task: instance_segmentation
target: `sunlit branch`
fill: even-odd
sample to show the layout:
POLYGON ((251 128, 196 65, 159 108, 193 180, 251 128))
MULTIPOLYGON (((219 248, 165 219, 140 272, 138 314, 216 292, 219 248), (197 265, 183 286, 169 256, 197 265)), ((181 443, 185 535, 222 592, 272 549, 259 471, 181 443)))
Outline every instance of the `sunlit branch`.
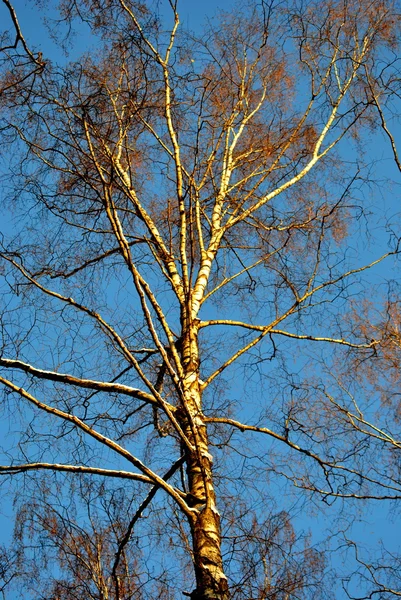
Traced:
MULTIPOLYGON (((130 178, 118 159, 110 149, 104 139, 102 142, 106 152, 124 184, 124 192, 130 200, 148 229, 151 236, 169 273, 171 283, 178 299, 182 302, 182 283, 174 259, 169 253, 159 232, 154 221, 149 215, 140 202, 131 183, 130 178)), ((84 119, 83 124, 91 158, 95 166, 103 186, 104 196, 104 200, 109 210, 109 218, 120 247, 120 249, 129 269, 132 271, 133 263, 129 249, 128 242, 125 238, 121 225, 119 226, 116 209, 112 201, 112 196, 111 185, 107 177, 107 173, 99 162, 90 129, 94 128, 84 119)), ((99 137, 98 132, 95 131, 95 137, 99 137)))
POLYGON ((329 496, 345 498, 355 498, 392 499, 401 498, 401 488, 393 486, 381 480, 376 480, 361 472, 356 469, 349 468, 339 462, 325 460, 317 454, 294 443, 285 435, 281 435, 268 428, 245 424, 230 418, 220 417, 205 417, 205 422, 226 424, 240 430, 241 432, 250 431, 264 434, 284 443, 289 447, 294 450, 309 457, 317 462, 323 470, 327 479, 328 471, 335 470, 352 475, 356 475, 360 479, 373 484, 379 487, 383 487, 390 490, 394 490, 397 494, 393 495, 380 495, 370 494, 363 495, 353 494, 323 490, 310 486, 302 479, 302 484, 298 484, 293 480, 294 485, 318 492, 325 496, 329 496))
POLYGON ((282 315, 273 321, 270 325, 266 327, 261 331, 260 335, 255 338, 246 344, 236 352, 215 371, 210 375, 202 385, 203 390, 218 376, 241 356, 249 351, 253 347, 257 345, 265 336, 269 334, 270 329, 274 328, 277 324, 283 321, 291 314, 295 311, 297 307, 297 302, 282 315))
POLYGON ((113 229, 120 246, 128 267, 132 275, 149 331, 155 344, 164 360, 173 381, 178 388, 183 374, 181 361, 175 345, 175 340, 166 318, 161 308, 151 290, 148 283, 140 274, 135 264, 132 259, 127 240, 115 207, 112 201, 108 190, 105 190, 106 200, 106 209, 113 229), (163 344, 158 335, 149 309, 146 300, 147 296, 167 337, 173 360, 174 360, 175 368, 173 366, 163 344))
POLYGON ((337 277, 331 278, 324 282, 309 290, 299 298, 299 304, 310 298, 318 292, 330 286, 332 286, 348 278, 353 275, 363 272, 379 264, 389 257, 395 255, 399 253, 399 241, 397 247, 394 251, 387 252, 375 260, 363 266, 358 268, 352 269, 342 274, 337 277))
POLYGON ((268 333, 272 335, 279 335, 295 339, 321 342, 325 342, 343 345, 353 348, 360 349, 369 349, 379 344, 379 341, 374 340, 367 344, 360 344, 347 341, 347 340, 336 338, 297 334, 272 328, 270 325, 264 326, 238 321, 226 320, 222 319, 220 320, 216 320, 200 321, 199 325, 199 329, 210 326, 230 326, 244 328, 250 330, 265 332, 267 330, 268 333))
POLYGON ((60 472, 78 473, 125 479, 129 479, 149 484, 153 484, 153 479, 142 474, 121 470, 116 470, 93 467, 82 465, 73 465, 53 463, 48 463, 39 462, 35 463, 29 463, 6 465, 0 465, 0 475, 8 475, 29 472, 27 471, 48 470, 60 472))
MULTIPOLYGON (((358 414, 355 414, 334 400, 336 399, 326 391, 322 391, 327 398, 341 413, 345 414, 347 418, 355 430, 365 435, 379 440, 382 442, 388 443, 398 449, 401 449, 401 440, 397 440, 393 436, 386 432, 381 428, 377 426, 365 419, 357 407, 358 414), (360 426, 364 426, 368 429, 364 429, 360 426)), ((356 401, 352 398, 354 404, 357 408, 356 401)))
MULTIPOLYGON (((226 230, 234 226, 235 224, 251 215, 271 200, 303 179, 309 172, 338 142, 342 137, 342 135, 325 149, 320 151, 324 141, 332 127, 336 118, 340 106, 357 74, 358 68, 357 66, 343 86, 336 102, 334 103, 333 108, 315 143, 312 156, 305 166, 301 171, 264 197, 253 205, 244 210, 241 214, 236 217, 231 217, 224 226, 226 230)), ((361 59, 366 51, 367 40, 365 40, 364 47, 361 53, 361 59)))
MULTIPOLYGON (((58 372, 39 369, 27 363, 17 360, 0 357, 0 366, 8 368, 21 370, 32 375, 37 378, 58 382, 87 389, 91 389, 104 392, 120 393, 155 405, 159 404, 154 396, 143 391, 123 384, 91 380, 79 378, 72 375, 58 372)), ((174 410, 174 407, 170 407, 170 410, 174 410)))
MULTIPOLYGON (((204 382, 203 387, 206 388, 212 381, 241 356, 247 352, 256 345, 280 323, 287 319, 287 317, 295 312, 307 300, 315 294, 325 288, 336 284, 354 274, 362 272, 382 262, 385 258, 398 252, 398 250, 395 252, 389 252, 383 255, 376 260, 360 268, 351 270, 335 278, 329 280, 304 293, 300 298, 297 291, 292 288, 295 296, 295 301, 293 305, 279 317, 267 326, 262 326, 262 329, 255 328, 256 331, 261 331, 260 335, 252 340, 235 353, 213 373, 204 382)), ((277 329, 276 333, 280 335, 287 335, 287 337, 296 337, 296 334, 293 335, 277 329)), ((299 337, 299 339, 313 339, 306 336, 305 338, 299 337)), ((363 348, 371 347, 363 344, 363 348)), ((372 346, 378 344, 375 341, 372 346)), ((250 330, 254 329, 251 325, 250 330)), ((324 340, 316 340, 319 341, 326 341, 324 340)))
POLYGON ((141 367, 139 362, 133 354, 128 348, 122 339, 112 327, 104 321, 98 313, 75 301, 72 297, 66 297, 43 286, 36 280, 32 278, 22 266, 1 252, 0 256, 15 266, 24 276, 28 280, 36 287, 46 294, 61 301, 86 314, 97 321, 102 328, 109 334, 114 341, 116 341, 126 359, 134 366, 141 379, 154 395, 161 407, 167 415, 183 441, 190 449, 192 446, 183 432, 172 411, 173 410, 160 394, 157 391, 153 385, 145 375, 141 367))
POLYGON ((127 450, 108 437, 101 434, 88 425, 82 420, 76 416, 51 406, 39 400, 24 389, 10 381, 0 376, 0 383, 20 396, 39 409, 45 412, 53 415, 65 421, 71 422, 75 426, 89 436, 124 458, 139 470, 155 484, 157 484, 175 500, 186 514, 189 514, 189 509, 178 491, 145 465, 127 450))
POLYGON ((186 213, 183 194, 183 171, 181 163, 181 152, 176 130, 173 123, 171 108, 171 90, 169 69, 168 66, 171 53, 179 24, 178 12, 174 8, 174 25, 171 31, 164 58, 146 36, 135 14, 129 7, 124 0, 119 0, 121 5, 130 17, 138 31, 142 39, 153 55, 155 59, 160 65, 163 71, 165 98, 165 115, 168 132, 173 148, 174 159, 176 174, 177 196, 180 208, 180 217, 181 221, 180 236, 180 253, 182 274, 184 289, 188 291, 188 275, 186 251, 186 213))

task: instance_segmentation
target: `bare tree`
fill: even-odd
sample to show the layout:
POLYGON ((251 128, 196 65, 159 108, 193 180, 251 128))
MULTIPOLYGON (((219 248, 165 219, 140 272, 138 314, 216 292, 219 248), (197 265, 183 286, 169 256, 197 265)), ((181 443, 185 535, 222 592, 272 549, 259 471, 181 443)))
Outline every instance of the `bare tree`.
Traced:
MULTIPOLYGON (((395 220, 387 222, 389 244, 375 233, 383 202, 370 174, 371 159, 364 148, 371 133, 382 129, 397 163, 396 142, 387 118, 398 97, 398 5, 388 1, 263 2, 224 13, 199 36, 181 29, 177 3, 169 1, 170 16, 161 18, 145 4, 128 0, 61 2, 59 27, 83 22, 93 35, 93 47, 72 63, 59 65, 31 51, 22 37, 15 11, 7 1, 16 37, 3 44, 0 97, 2 146, 9 158, 2 186, 8 207, 12 207, 13 231, 5 230, 1 246, 3 292, 1 382, 10 416, 19 419, 0 473, 26 485, 24 497, 35 489, 38 478, 46 488, 40 507, 33 500, 20 515, 20 523, 31 523, 59 553, 59 563, 73 577, 67 582, 56 575, 52 598, 139 598, 151 594, 132 555, 132 540, 149 507, 154 507, 145 535, 169 548, 170 561, 148 569, 148 580, 159 585, 158 594, 175 597, 163 574, 176 573, 177 594, 185 593, 194 600, 241 598, 328 598, 321 585, 325 561, 308 543, 302 548, 282 502, 276 511, 271 500, 281 480, 288 481, 304 498, 398 500, 401 496, 398 453, 401 444, 393 394, 399 362, 398 299, 393 289, 387 302, 372 297, 376 267, 397 258, 399 241, 395 220), (50 501, 62 478, 95 482, 90 489, 104 489, 109 526, 83 515, 60 512, 50 501), (124 520, 112 512, 115 482, 123 493, 124 520), (183 589, 191 565, 194 573, 195 591, 183 589), (376 242, 367 250, 363 236, 376 242)), ((96 498, 75 493, 95 512, 96 498)))

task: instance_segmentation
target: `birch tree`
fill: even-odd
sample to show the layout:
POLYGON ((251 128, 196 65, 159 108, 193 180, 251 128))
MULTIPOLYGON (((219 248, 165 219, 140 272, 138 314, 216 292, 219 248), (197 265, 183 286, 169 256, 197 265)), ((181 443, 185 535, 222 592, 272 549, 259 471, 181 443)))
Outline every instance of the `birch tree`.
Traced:
POLYGON ((185 30, 177 3, 170 0, 162 17, 147 4, 125 0, 78 0, 61 3, 54 37, 80 23, 92 35, 92 44, 77 60, 56 62, 24 40, 14 8, 5 0, 13 29, 3 44, 0 95, 4 205, 11 215, 1 238, 2 299, 0 379, 13 433, 4 443, 1 472, 5 480, 24 487, 24 498, 43 492, 42 507, 20 517, 20 523, 36 523, 32 530, 57 539, 61 551, 80 547, 97 583, 93 598, 145 598, 151 578, 164 598, 190 596, 193 600, 324 597, 320 577, 324 565, 312 549, 295 549, 296 534, 276 496, 276 513, 269 506, 283 480, 297 497, 322 498, 327 502, 400 499, 399 459, 400 435, 394 391, 399 381, 399 301, 395 285, 385 298, 372 294, 381 265, 394 265, 399 249, 396 219, 387 222, 388 240, 377 234, 376 218, 381 216, 382 196, 371 180, 365 142, 382 131, 397 166, 398 156, 390 117, 398 98, 398 6, 388 1, 262 2, 234 8, 208 24, 202 35, 185 30), (106 560, 92 568, 88 547, 98 536, 90 518, 75 527, 56 511, 57 490, 79 495, 78 480, 102 490, 110 514, 112 489, 124 490, 125 524, 116 519, 106 560), (145 579, 135 572, 135 561, 124 570, 125 551, 150 513, 158 516, 145 535, 169 549, 177 590, 163 584, 162 571, 145 579), (287 563, 297 555, 303 575, 287 563), (275 547, 287 548, 278 561, 275 547), (367 250, 363 236, 374 242, 367 250))

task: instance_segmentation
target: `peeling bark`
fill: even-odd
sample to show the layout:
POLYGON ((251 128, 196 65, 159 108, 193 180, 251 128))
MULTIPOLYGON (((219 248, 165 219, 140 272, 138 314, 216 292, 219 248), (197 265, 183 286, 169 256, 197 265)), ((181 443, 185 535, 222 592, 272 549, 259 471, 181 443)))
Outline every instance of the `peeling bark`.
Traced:
POLYGON ((194 453, 187 451, 187 475, 189 487, 187 498, 188 504, 196 510, 190 524, 193 544, 193 557, 196 580, 196 588, 191 595, 192 600, 229 600, 229 593, 227 579, 224 572, 221 550, 221 539, 220 516, 216 506, 216 499, 213 482, 212 466, 213 458, 209 451, 209 444, 207 430, 202 410, 202 395, 199 376, 198 322, 189 325, 183 337, 182 351, 183 365, 186 374, 183 400, 182 427, 195 449, 194 453))

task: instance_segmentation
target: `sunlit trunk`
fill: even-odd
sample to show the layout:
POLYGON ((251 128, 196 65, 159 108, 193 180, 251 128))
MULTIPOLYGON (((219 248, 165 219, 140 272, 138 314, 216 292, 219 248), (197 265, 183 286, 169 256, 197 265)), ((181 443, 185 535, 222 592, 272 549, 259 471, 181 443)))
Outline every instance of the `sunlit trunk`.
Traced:
POLYGON ((202 407, 202 397, 199 379, 199 350, 196 326, 192 326, 189 330, 188 336, 183 340, 182 354, 185 373, 185 402, 183 424, 188 438, 194 446, 196 450, 187 453, 187 473, 189 489, 188 502, 197 512, 191 523, 191 530, 194 556, 193 557, 196 580, 196 588, 191 596, 193 600, 229 600, 227 580, 224 572, 221 551, 220 515, 217 511, 212 472, 212 457, 209 451, 209 445, 207 431, 203 418, 202 407))

